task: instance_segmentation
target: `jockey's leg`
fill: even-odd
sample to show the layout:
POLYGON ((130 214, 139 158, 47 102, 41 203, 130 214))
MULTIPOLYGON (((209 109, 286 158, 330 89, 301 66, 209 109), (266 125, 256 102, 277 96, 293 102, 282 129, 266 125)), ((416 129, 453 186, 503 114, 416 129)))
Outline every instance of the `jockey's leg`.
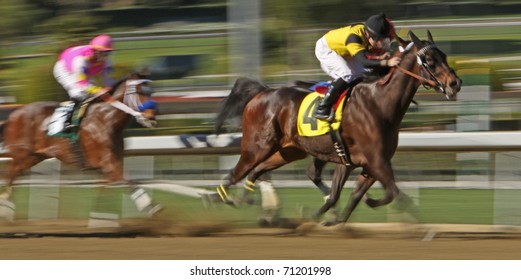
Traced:
POLYGON ((75 98, 71 98, 71 100, 74 104, 72 110, 69 111, 67 115, 67 117, 64 124, 64 132, 70 132, 74 129, 77 128, 77 124, 73 124, 72 118, 73 119, 74 112, 78 109, 79 106, 82 102, 83 101, 75 98))
POLYGON ((333 82, 329 88, 327 93, 322 101, 319 105, 315 114, 315 118, 326 120, 329 122, 333 121, 335 118, 335 112, 332 108, 338 100, 342 93, 347 90, 346 99, 350 97, 351 92, 349 89, 353 87, 359 83, 363 78, 355 78, 349 82, 345 82, 342 78, 339 78, 333 82))
POLYGON ((331 112, 332 106, 336 103, 342 92, 346 90, 348 86, 347 82, 341 78, 338 78, 330 85, 328 91, 325 95, 318 107, 314 116, 318 119, 327 120, 329 121, 335 118, 331 116, 331 112))
POLYGON ((74 89, 69 92, 70 99, 74 104, 72 110, 68 112, 67 118, 64 124, 64 132, 68 133, 77 128, 78 125, 73 123, 73 118, 74 114, 82 104, 89 95, 82 90, 80 89, 74 89))

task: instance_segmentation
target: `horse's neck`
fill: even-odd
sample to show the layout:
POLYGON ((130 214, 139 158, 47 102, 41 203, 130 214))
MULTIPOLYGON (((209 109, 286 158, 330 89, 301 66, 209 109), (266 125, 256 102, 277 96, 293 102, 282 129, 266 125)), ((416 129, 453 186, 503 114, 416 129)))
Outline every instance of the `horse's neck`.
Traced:
MULTIPOLYGON (((108 102, 103 102, 103 108, 100 108, 100 113, 106 114, 106 120, 111 123, 109 125, 115 129, 119 130, 125 128, 128 121, 130 115, 113 106, 108 102)), ((125 90, 125 86, 123 82, 116 90, 113 95, 114 99, 120 102, 124 102, 123 101, 125 90)))
MULTIPOLYGON (((396 69, 387 87, 390 88, 386 94, 390 98, 382 106, 391 107, 395 107, 390 111, 390 117, 395 124, 399 125, 412 101, 420 83, 415 78, 396 69)), ((416 52, 411 52, 405 55, 400 65, 400 66, 409 71, 413 72, 417 66, 416 52)))

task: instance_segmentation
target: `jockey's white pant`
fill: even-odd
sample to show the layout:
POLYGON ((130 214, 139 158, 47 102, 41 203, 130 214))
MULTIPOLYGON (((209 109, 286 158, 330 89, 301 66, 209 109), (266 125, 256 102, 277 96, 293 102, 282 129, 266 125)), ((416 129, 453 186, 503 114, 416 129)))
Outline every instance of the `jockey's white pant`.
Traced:
POLYGON ((90 96, 86 91, 85 92, 86 87, 80 86, 78 83, 78 76, 74 73, 70 73, 66 68, 64 62, 60 60, 56 63, 54 67, 53 72, 55 78, 63 87, 67 92, 70 98, 74 100, 84 100, 90 96))
POLYGON ((317 41, 315 50, 315 54, 320 63, 321 67, 323 71, 334 79, 341 78, 348 83, 361 76, 367 71, 360 62, 356 58, 352 57, 346 59, 334 51, 330 49, 327 43, 325 36, 323 36, 317 41))

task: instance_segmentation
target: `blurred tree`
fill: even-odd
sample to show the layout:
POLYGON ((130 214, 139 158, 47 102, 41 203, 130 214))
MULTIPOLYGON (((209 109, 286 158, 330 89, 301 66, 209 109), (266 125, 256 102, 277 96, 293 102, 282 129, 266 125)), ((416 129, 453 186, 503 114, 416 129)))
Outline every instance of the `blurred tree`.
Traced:
POLYGON ((57 50, 61 50, 73 45, 86 43, 98 29, 98 26, 103 23, 106 19, 102 17, 94 16, 92 14, 82 11, 74 12, 67 13, 61 16, 54 17, 38 25, 34 29, 35 33, 45 35, 55 43, 50 45, 49 44, 50 51, 57 50))
POLYGON ((60 7, 60 9, 75 10, 82 10, 93 9, 102 7, 104 1, 102 0, 54 0, 60 7))
POLYGON ((276 18, 291 21, 294 26, 303 27, 309 26, 316 27, 325 27, 329 28, 338 27, 351 23, 362 22, 368 17, 373 14, 383 12, 392 18, 400 14, 402 0, 375 0, 367 1, 341 0, 324 0, 320 1, 308 0, 302 0, 298 1, 292 0, 263 0, 263 16, 266 18, 276 18))
POLYGON ((136 5, 155 7, 168 7, 188 5, 196 5, 200 3, 198 2, 204 2, 201 0, 136 0, 136 5))
POLYGON ((1 6, 2 12, 2 16, 0 16, 0 40, 8 41, 17 36, 29 34, 32 26, 36 18, 38 18, 40 11, 30 4, 23 0, 2 0, 2 4, 1 6))

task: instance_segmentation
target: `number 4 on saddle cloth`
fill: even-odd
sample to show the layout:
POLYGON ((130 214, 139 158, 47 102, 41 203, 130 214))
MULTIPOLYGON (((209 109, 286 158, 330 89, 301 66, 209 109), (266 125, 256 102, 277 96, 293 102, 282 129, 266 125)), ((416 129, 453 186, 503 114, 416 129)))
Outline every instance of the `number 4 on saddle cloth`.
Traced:
POLYGON ((347 91, 351 91, 352 87, 343 92, 338 100, 333 107, 335 114, 335 119, 332 124, 327 121, 314 118, 316 110, 322 99, 324 94, 327 92, 329 83, 321 82, 310 88, 313 92, 309 93, 302 102, 299 108, 297 124, 299 136, 320 136, 329 133, 331 128, 334 130, 338 130, 340 126, 340 121, 341 119, 347 91))

